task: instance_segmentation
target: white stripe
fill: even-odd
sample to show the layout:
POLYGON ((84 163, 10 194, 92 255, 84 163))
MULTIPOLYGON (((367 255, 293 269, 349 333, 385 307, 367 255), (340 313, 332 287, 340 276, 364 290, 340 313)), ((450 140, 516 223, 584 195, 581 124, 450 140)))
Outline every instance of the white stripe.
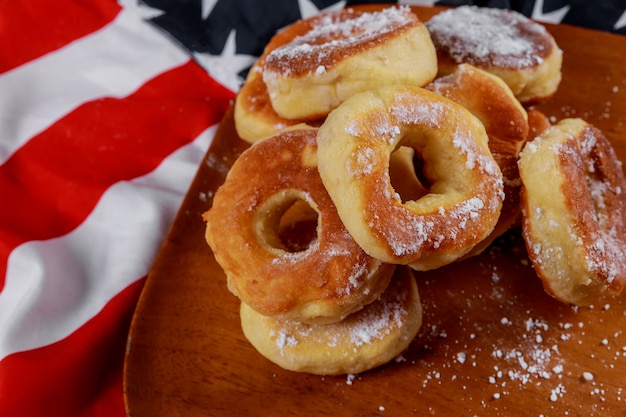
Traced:
POLYGON ((43 346, 63 339, 97 314, 110 299, 132 283, 146 275, 179 206, 215 133, 215 126, 204 132, 191 143, 181 148, 166 158, 158 168, 146 175, 127 182, 120 182, 109 188, 93 211, 81 225, 69 234, 51 240, 26 242, 18 247, 9 255, 5 286, 0 295, 0 360, 10 354, 43 346))
POLYGON ((154 76, 166 70, 180 65, 190 59, 189 55, 149 24, 142 21, 136 13, 123 9, 111 23, 100 30, 76 41, 59 50, 0 75, 0 164, 4 163, 13 153, 33 136, 44 130, 60 118, 85 102, 106 96, 121 97, 128 95, 154 76))

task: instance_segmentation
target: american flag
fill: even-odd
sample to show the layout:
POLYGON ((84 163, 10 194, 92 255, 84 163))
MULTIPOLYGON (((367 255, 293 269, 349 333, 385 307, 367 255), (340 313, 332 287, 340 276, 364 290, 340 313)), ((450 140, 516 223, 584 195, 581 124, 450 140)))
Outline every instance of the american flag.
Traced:
MULTIPOLYGON (((125 417, 122 384, 125 343, 134 307, 153 260, 219 123, 248 69, 274 32, 297 19, 353 3, 333 0, 232 1, 228 0, 120 0, 0 0, 0 415, 4 417, 77 416, 125 417)), ((622 1, 589 3, 554 0, 520 2, 519 11, 540 21, 574 23, 626 35, 626 11, 622 1)), ((510 7, 509 2, 496 0, 476 3, 496 7, 510 7)), ((433 5, 434 1, 412 1, 416 4, 433 5)))

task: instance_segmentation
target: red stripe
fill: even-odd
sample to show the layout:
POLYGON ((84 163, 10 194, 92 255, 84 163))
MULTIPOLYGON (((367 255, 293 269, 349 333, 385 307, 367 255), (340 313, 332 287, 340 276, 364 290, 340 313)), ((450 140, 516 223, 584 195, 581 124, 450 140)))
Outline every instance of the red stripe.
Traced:
POLYGON ((142 86, 137 92, 125 98, 106 98, 84 104, 40 134, 34 137, 8 159, 0 168, 0 285, 0 292, 3 288, 8 254, 18 245, 27 241, 56 237, 71 231, 85 219, 107 188, 117 182, 132 179, 154 170, 161 161, 175 150, 190 142, 206 129, 220 121, 234 94, 215 81, 194 62, 190 62, 160 75, 142 86))
POLYGON ((97 30, 113 20, 121 9, 115 0, 93 0, 87 1, 65 0, 49 0, 23 1, 5 0, 0 2, 0 73, 7 71, 47 53, 55 50, 79 38, 97 30))
POLYGON ((126 341, 133 312, 145 278, 132 284, 111 300, 100 313, 64 340, 44 347, 11 355, 0 361, 0 414, 4 417, 32 417, 36 416, 59 417, 125 417, 122 380, 126 341))

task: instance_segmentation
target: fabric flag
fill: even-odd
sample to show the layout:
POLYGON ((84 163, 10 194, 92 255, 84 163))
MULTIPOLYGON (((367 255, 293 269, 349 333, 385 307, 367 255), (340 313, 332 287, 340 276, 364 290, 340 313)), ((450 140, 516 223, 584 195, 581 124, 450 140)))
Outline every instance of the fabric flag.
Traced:
POLYGON ((122 370, 126 339, 133 310, 149 268, 220 121, 235 93, 209 76, 185 50, 144 19, 149 16, 137 7, 122 7, 113 0, 43 0, 35 1, 0 1, 0 415, 4 417, 59 416, 125 416, 122 389, 122 370))
MULTIPOLYGON (((125 417, 122 387, 122 372, 126 340, 135 305, 155 256, 221 120, 249 68, 274 33, 295 20, 364 1, 310 0, 186 0, 0 0, 0 417, 125 417)), ((486 0, 481 2, 413 0, 402 3, 425 5, 456 5, 470 3, 483 6, 513 8, 542 22, 563 22, 626 35, 626 7, 621 0, 594 2, 558 0, 486 0)))

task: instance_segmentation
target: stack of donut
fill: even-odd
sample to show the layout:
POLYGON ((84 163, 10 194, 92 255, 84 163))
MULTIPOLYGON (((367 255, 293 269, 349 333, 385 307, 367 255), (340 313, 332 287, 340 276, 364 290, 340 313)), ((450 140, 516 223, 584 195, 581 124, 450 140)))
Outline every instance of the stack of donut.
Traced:
POLYGON ((235 102, 235 126, 240 136, 252 145, 237 159, 204 216, 206 239, 227 278, 228 289, 241 300, 240 318, 244 335, 261 354, 285 369, 324 375, 362 372, 386 363, 407 349, 422 324, 422 311, 414 272, 435 269, 479 254, 504 232, 520 226, 533 265, 548 292, 561 301, 578 304, 592 303, 621 292, 626 282, 626 263, 622 259, 626 183, 619 163, 607 139, 594 127, 579 119, 566 119, 552 126, 544 115, 530 106, 552 97, 560 82, 562 53, 545 28, 512 11, 464 7, 443 11, 424 25, 406 5, 369 13, 350 9, 324 13, 295 23, 274 36, 251 71, 235 102))

